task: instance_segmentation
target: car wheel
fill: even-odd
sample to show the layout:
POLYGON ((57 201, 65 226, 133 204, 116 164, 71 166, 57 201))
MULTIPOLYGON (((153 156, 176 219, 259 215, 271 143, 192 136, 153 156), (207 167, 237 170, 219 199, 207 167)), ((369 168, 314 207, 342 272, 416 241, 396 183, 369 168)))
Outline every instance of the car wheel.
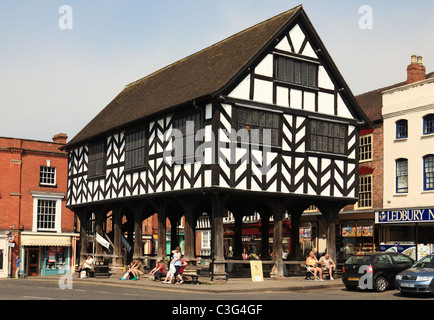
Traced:
POLYGON ((382 292, 386 291, 387 287, 388 287, 388 283, 385 277, 379 276, 375 281, 374 286, 374 290, 378 292, 382 292))

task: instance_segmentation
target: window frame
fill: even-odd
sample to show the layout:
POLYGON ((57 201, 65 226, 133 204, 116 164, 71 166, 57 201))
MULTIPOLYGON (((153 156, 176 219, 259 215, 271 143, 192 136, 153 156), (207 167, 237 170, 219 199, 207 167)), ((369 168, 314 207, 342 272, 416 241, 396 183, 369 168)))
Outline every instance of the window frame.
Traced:
MULTIPOLYGON (((281 148, 281 130, 282 118, 280 113, 275 112, 268 110, 236 106, 236 120, 234 126, 235 131, 237 132, 237 144, 245 144, 263 146, 274 148, 281 148), (271 144, 265 144, 264 142, 263 129, 267 129, 271 130, 271 144), (252 141, 252 137, 251 132, 252 129, 259 129, 259 141, 252 141), (250 117, 251 121, 240 119, 241 112, 251 112, 250 117), (242 136, 238 135, 239 132, 244 129, 247 130, 249 135, 247 142, 247 137, 242 136), (263 124, 261 124, 261 114, 262 112, 264 117, 263 124), (275 143, 273 143, 273 136, 276 138, 275 143), (271 116, 271 125, 266 121, 270 121, 271 116), (257 117, 257 123, 253 119, 257 117), (268 114, 268 120, 266 118, 268 114)), ((245 131, 241 131, 242 134, 245 131)))
POLYGON ((397 194, 408 194, 409 186, 408 184, 409 182, 408 159, 402 158, 395 160, 396 178, 396 188, 395 190, 397 194), (405 180, 406 184, 406 188, 400 187, 399 188, 400 182, 400 178, 406 179, 405 180), (399 164, 402 163, 406 163, 406 170, 402 170, 402 168, 400 172, 399 164))
POLYGON ((408 120, 404 119, 403 119, 396 121, 396 138, 397 140, 404 139, 408 138, 408 120))
POLYGON ((56 193, 32 192, 33 202, 33 219, 32 232, 50 232, 61 233, 61 228, 62 206, 62 201, 66 196, 62 193, 56 193), (50 208, 54 209, 54 215, 53 213, 54 218, 53 227, 47 228, 39 227, 39 221, 40 223, 39 217, 43 214, 39 212, 40 207, 39 204, 40 201, 50 201, 54 205, 50 208))
POLYGON ((359 178, 359 184, 358 197, 359 199, 356 205, 356 209, 372 209, 373 207, 373 174, 367 174, 365 175, 360 175, 359 178), (366 191, 362 190, 362 186, 366 186, 370 189, 366 191), (368 179, 370 183, 363 183, 362 179, 368 179), (361 205, 362 203, 364 204, 369 201, 369 205, 361 205), (368 196, 363 198, 362 200, 361 194, 368 196))
POLYGON ((176 148, 172 148, 172 164, 180 164, 180 159, 182 162, 182 164, 194 163, 199 161, 196 161, 196 152, 199 146, 203 144, 205 140, 204 137, 199 141, 196 141, 196 135, 199 130, 205 130, 205 114, 204 110, 200 109, 191 112, 174 115, 172 119, 172 132, 176 129, 181 131, 183 141, 182 146, 183 148, 182 157, 174 154, 176 148), (196 122, 190 118, 196 118, 197 116, 200 121, 199 125, 194 124, 194 133, 187 136, 186 127, 188 121, 196 122), (191 136, 193 136, 194 145, 193 154, 190 153, 191 150, 187 150, 187 140, 191 139, 191 136))
POLYGON ((39 186, 44 187, 57 187, 57 179, 56 181, 57 176, 57 172, 56 167, 48 166, 42 166, 41 164, 40 169, 39 186), (48 171, 52 171, 54 172, 49 172, 43 171, 46 169, 51 169, 48 171), (46 181, 47 179, 49 180, 53 180, 53 182, 51 183, 46 181), (52 176, 52 177, 49 176, 53 175, 52 176))
POLYGON ((289 84, 299 86, 317 89, 319 88, 319 63, 317 62, 305 59, 301 59, 296 57, 291 57, 279 54, 275 54, 275 68, 274 79, 280 82, 289 84), (285 69, 286 72, 282 74, 281 69, 285 69), (292 70, 292 74, 290 76, 288 70, 292 70), (314 70, 312 74, 309 71, 314 70), (285 62, 284 66, 281 64, 285 62), (308 78, 304 78, 305 75, 308 78), (307 70, 307 72, 303 71, 307 70))
POLYGON ((363 162, 372 161, 373 159, 373 134, 368 134, 364 135, 359 136, 359 162, 363 162), (362 140, 367 139, 369 138, 369 143, 364 144, 362 140), (364 158, 363 154, 364 155, 365 155, 368 154, 368 157, 364 158), (362 148, 368 148, 369 150, 367 151, 362 148))
POLYGON ((127 173, 143 170, 147 168, 148 152, 149 137, 147 127, 142 127, 125 133, 125 146, 124 152, 125 150, 124 168, 127 173), (137 144, 132 146, 128 144, 135 142, 128 141, 129 137, 138 134, 142 134, 136 142, 137 144), (134 153, 141 150, 143 155, 143 159, 142 163, 137 164, 135 162, 140 160, 140 156, 134 153), (132 156, 132 158, 128 157, 132 156))
MULTIPOLYGON (((308 135, 307 144, 307 151, 310 152, 329 154, 335 156, 348 156, 348 124, 327 119, 309 118, 309 121, 307 129, 308 130, 307 135, 308 135), (333 125, 338 126, 344 130, 339 129, 339 135, 340 136, 335 136, 335 130, 333 130, 333 135, 328 135, 323 132, 319 132, 315 133, 313 124, 314 122, 323 123, 321 130, 325 128, 324 124, 327 123, 328 126, 333 125), (343 151, 335 152, 335 139, 337 139, 343 143, 343 151), (313 136, 317 136, 321 141, 321 147, 318 147, 319 140, 316 141, 316 147, 313 146, 313 136), (333 147, 331 152, 329 145, 330 141, 333 141, 333 147), (327 150, 324 150, 324 142, 327 142, 327 150)), ((326 130, 330 133, 330 127, 326 130)), ((319 129, 318 125, 316 128, 319 129)))
POLYGON ((434 154, 430 154, 423 157, 423 183, 424 191, 433 191, 434 189, 434 154), (432 170, 433 171, 427 172, 427 162, 429 162, 429 164, 428 168, 432 170), (427 187, 427 184, 433 186, 431 187, 427 187), (429 178, 426 174, 430 174, 429 178), (431 160, 427 160, 431 158, 431 160))
POLYGON ((88 179, 97 179, 105 177, 106 169, 106 161, 107 157, 106 144, 105 140, 101 140, 88 145, 88 168, 87 175, 88 179), (93 165, 97 166, 99 161, 101 164, 101 172, 93 172, 93 165), (96 148, 102 148, 96 154, 92 154, 92 151, 96 148))
POLYGON ((423 117, 423 135, 425 135, 425 136, 434 134, 434 114, 428 114, 423 117), (430 129, 430 132, 428 132, 428 129, 430 129))

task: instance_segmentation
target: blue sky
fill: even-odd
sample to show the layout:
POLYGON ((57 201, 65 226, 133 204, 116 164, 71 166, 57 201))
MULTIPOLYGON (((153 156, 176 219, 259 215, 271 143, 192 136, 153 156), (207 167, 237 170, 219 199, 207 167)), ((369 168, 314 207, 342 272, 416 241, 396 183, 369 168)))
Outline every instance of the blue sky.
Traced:
POLYGON ((120 0, 113 1, 91 0, 0 0, 0 136, 50 141, 53 135, 63 132, 72 138, 128 84, 152 72, 255 24, 302 4, 309 17, 335 62, 355 95, 406 80, 406 69, 412 54, 422 55, 428 72, 434 71, 434 44, 431 39, 434 29, 434 2, 425 0, 401 1, 311 0, 301 1, 279 0, 223 0, 219 1, 193 0, 176 1, 120 0), (69 5, 73 11, 73 30, 61 30, 57 22, 62 16, 58 9, 63 5, 69 5), (359 8, 363 5, 370 5, 373 11, 373 28, 368 30, 359 28, 359 8))

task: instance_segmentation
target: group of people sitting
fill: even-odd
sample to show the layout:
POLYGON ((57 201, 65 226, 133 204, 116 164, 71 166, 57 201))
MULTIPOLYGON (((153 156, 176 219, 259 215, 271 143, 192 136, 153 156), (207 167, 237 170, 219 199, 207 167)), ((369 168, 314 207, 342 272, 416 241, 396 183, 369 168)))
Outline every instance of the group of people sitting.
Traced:
POLYGON ((323 281, 322 274, 323 276, 323 271, 327 272, 328 271, 329 272, 330 280, 334 280, 333 275, 333 270, 336 269, 336 265, 334 261, 330 258, 329 254, 327 253, 318 260, 315 255, 313 251, 312 250, 306 260, 306 265, 307 271, 312 272, 314 275, 314 280, 319 281, 323 281), (319 277, 316 275, 319 274, 319 277))
POLYGON ((154 281, 160 281, 163 283, 167 284, 171 283, 182 284, 184 281, 182 276, 184 269, 187 264, 185 260, 181 258, 181 252, 180 247, 176 247, 176 249, 171 253, 173 254, 167 273, 166 268, 164 261, 158 258, 156 267, 150 271, 150 274, 154 276, 154 281))

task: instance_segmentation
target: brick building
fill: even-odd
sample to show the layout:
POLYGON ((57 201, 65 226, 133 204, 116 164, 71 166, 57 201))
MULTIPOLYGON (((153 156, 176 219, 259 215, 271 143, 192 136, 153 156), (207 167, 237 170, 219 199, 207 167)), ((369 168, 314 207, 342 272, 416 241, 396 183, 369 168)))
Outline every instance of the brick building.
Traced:
POLYGON ((25 139, 0 137, 0 267, 0 277, 15 276, 17 256, 21 256, 23 272, 29 276, 54 274, 67 272, 74 260, 76 234, 74 234, 74 214, 65 207, 67 184, 67 153, 58 149, 67 142, 67 136, 63 134, 54 135, 52 142, 29 140, 25 139))

